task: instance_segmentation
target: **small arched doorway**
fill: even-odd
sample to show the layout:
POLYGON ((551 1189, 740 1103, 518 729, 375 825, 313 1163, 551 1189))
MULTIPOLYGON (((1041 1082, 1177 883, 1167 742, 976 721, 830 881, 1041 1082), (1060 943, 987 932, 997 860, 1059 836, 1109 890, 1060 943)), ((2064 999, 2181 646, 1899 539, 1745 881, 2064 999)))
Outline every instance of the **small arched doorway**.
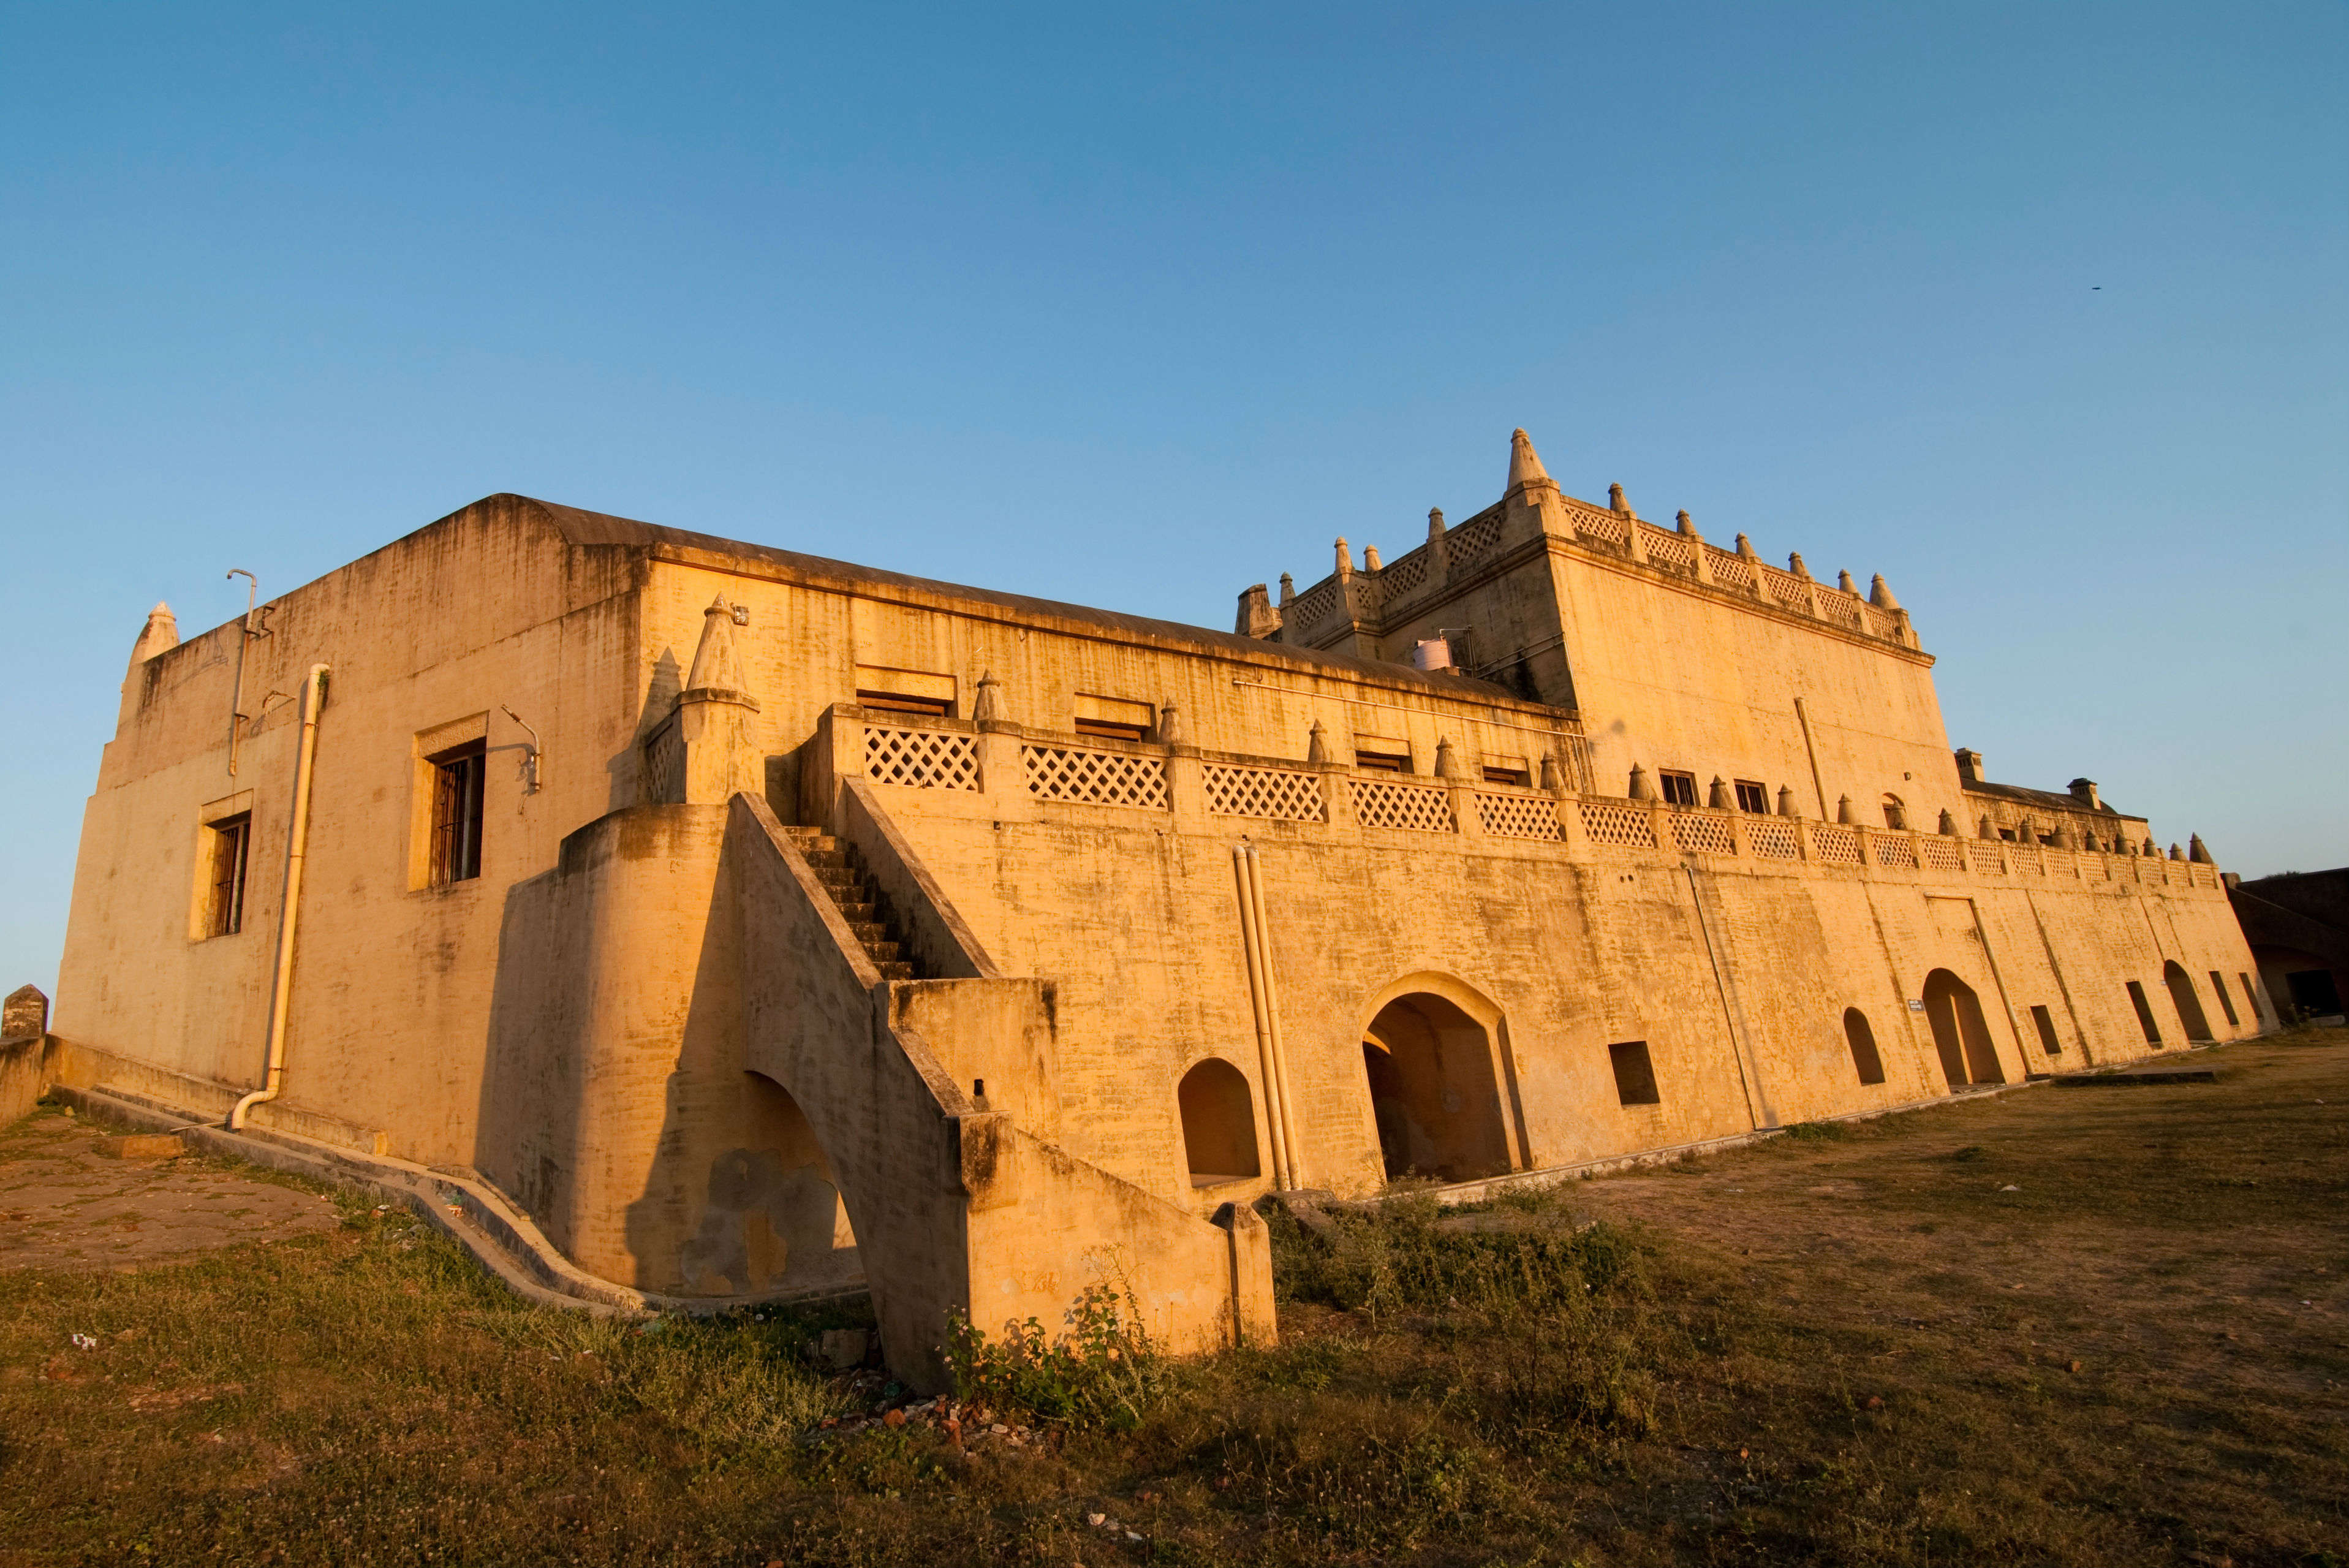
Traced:
POLYGON ((1922 998, 1947 1081, 1953 1088, 1972 1084, 2000 1084, 2005 1082, 1976 992, 1951 971, 1939 968, 1927 975, 1922 998))
POLYGON ((1847 1044, 1859 1083, 1865 1085, 1881 1085, 1886 1080, 1879 1052, 1868 1021, 1862 1011, 1855 1007, 1847 1009, 1843 1019, 1847 1044))
POLYGON ((1236 1066, 1221 1058, 1209 1057, 1195 1064, 1184 1076, 1177 1086, 1177 1101, 1191 1184, 1195 1189, 1251 1179, 1261 1174, 1252 1094, 1247 1079, 1236 1066))
POLYGON ((1896 831, 1907 830, 1908 825, 1906 805, 1899 796, 1887 791, 1881 797, 1881 808, 1886 826, 1889 829, 1896 831))
POLYGON ((2189 1042, 2209 1043, 2214 1039, 2190 976, 2177 961, 2165 962, 2164 979, 2189 1042))
POLYGON ((1381 1008, 1365 1030, 1361 1046, 1385 1175, 1391 1179, 1409 1174, 1457 1181, 1499 1173, 1512 1168, 1501 1098, 1495 1073, 1493 1040, 1485 1026, 1453 1002, 1431 992, 1416 992, 1396 997, 1381 1008))
POLYGON ((680 1267, 688 1294, 742 1293, 853 1283, 862 1273, 858 1245, 831 1165, 805 1115, 786 1087, 758 1072, 745 1072, 740 1146, 721 1152, 710 1164, 698 1224, 678 1251, 680 1267))

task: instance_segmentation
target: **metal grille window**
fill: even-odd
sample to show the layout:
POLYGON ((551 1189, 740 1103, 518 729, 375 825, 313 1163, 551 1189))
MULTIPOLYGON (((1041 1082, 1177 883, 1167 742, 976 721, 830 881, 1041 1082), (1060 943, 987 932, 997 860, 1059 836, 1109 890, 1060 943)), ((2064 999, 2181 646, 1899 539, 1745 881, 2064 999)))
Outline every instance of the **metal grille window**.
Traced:
POLYGON ((428 758, 434 770, 432 812, 430 882, 435 887, 480 877, 485 769, 485 742, 476 741, 428 758))
POLYGON ((1689 773, 1663 770, 1659 774, 1662 796, 1667 803, 1679 805, 1692 806, 1697 804, 1695 775, 1689 773))
POLYGON ((1734 787, 1739 810, 1749 814, 1767 815, 1770 810, 1767 789, 1761 782, 1739 780, 1735 782, 1734 787))
POLYGON ((250 813, 244 813, 210 824, 211 877, 205 934, 212 937, 236 934, 241 930, 251 828, 250 813))

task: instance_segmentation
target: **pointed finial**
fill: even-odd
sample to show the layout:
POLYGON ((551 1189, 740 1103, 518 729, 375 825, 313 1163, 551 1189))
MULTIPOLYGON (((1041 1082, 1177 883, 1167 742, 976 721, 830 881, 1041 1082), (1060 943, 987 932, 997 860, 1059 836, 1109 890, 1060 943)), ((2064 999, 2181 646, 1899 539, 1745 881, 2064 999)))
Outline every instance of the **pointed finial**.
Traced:
POLYGON ((1351 577, 1354 568, 1350 552, 1347 539, 1343 536, 1338 536, 1334 545, 1336 565, 1334 572, 1341 582, 1351 577))
POLYGON ((1901 607, 1887 586, 1882 574, 1873 576, 1869 599, 1870 603, 1880 608, 1889 611, 1899 611, 1901 607))
POLYGON ((1857 589, 1852 576, 1847 568, 1838 572, 1838 587, 1841 591, 1857 597, 1857 589))
POLYGON ((1682 535, 1693 538, 1697 535, 1690 513, 1684 509, 1677 512, 1677 529, 1682 535))
POLYGON ((1428 537, 1432 540, 1441 537, 1446 529, 1444 515, 1440 508, 1431 508, 1428 514, 1428 537))
POLYGON ((1554 751, 1547 750, 1542 753, 1540 774, 1540 788, 1555 796, 1562 796, 1566 792, 1563 772, 1554 751))
POLYGON ((160 601, 150 613, 134 644, 130 663, 135 665, 177 646, 180 640, 174 615, 166 602, 160 601))
POLYGON ((1622 485, 1619 483, 1609 483, 1609 490, 1610 510, 1620 515, 1630 516, 1630 509, 1622 485))
POLYGON ((1978 836, 1984 840, 1996 840, 1997 835, 1988 814, 1984 813, 1980 817, 1978 836))
POLYGON ((1806 582, 1815 581, 1808 570, 1799 552, 1789 552, 1789 571, 1799 579, 1806 582))
POLYGON ((1749 561, 1758 561, 1758 556, 1746 534, 1740 533, 1735 535, 1735 553, 1741 557, 1749 561))
POLYGON ((1945 836, 1957 836, 1959 832, 1958 826, 1952 813, 1944 807, 1940 814, 1939 833, 1945 836))
POLYGON ((1847 794, 1839 795, 1836 820, 1839 825, 1854 825, 1855 817, 1851 801, 1847 794))
POLYGON ((2199 834, 2189 835, 2189 858, 2195 862, 2206 864, 2212 863, 2211 857, 2199 834))
POLYGON ((1308 763, 1325 765, 1330 761, 1325 727, 1318 715, 1314 720, 1309 732, 1308 763))
POLYGON ((1364 566, 1366 571, 1375 574, 1382 570, 1382 561, 1378 548, 1373 545, 1365 547, 1364 556, 1364 566))
POLYGON ((1708 805, 1711 809, 1733 809, 1735 804, 1723 777, 1716 774, 1712 779, 1709 787, 1708 805))
POLYGON ((1506 490, 1512 492, 1526 484, 1548 484, 1552 482, 1524 429, 1513 430, 1506 490))
POLYGON ((974 722, 997 722, 1002 720, 1001 683, 988 670, 982 673, 977 686, 971 715, 974 722))
POLYGON ((1450 779, 1461 777, 1455 752, 1452 742, 1448 737, 1440 737, 1435 753, 1434 771, 1437 777, 1450 779))
POLYGON ((1629 786, 1629 798, 1635 800, 1651 801, 1656 798, 1653 787, 1643 766, 1635 763, 1630 774, 1629 786))
POLYGON ((1160 744, 1177 745, 1185 743, 1179 711, 1176 705, 1170 701, 1161 705, 1156 740, 1160 744))
POLYGON ((1782 818, 1793 818, 1798 815, 1794 794, 1790 785, 1782 784, 1777 792, 1776 802, 1776 815, 1782 818))
POLYGON ((2168 858, 2173 861, 2181 861, 2186 857, 2178 843, 2173 842, 2168 850, 2168 858))
POLYGON ((706 610, 704 628, 685 684, 686 691, 714 690, 748 694, 748 681, 736 643, 732 607, 721 592, 706 610))
POLYGON ((1284 571, 1278 577, 1280 591, 1278 604, 1281 608, 1286 609, 1292 604, 1296 597, 1292 575, 1284 571))

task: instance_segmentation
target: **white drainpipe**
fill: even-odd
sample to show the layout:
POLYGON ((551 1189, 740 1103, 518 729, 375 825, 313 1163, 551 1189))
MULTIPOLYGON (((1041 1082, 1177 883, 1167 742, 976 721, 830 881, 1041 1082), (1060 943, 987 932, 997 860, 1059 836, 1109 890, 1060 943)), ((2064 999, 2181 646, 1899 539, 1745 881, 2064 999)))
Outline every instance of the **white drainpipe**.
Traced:
POLYGON ((303 690, 301 734, 298 747, 268 1026, 264 1086, 243 1096, 231 1111, 227 1125, 231 1130, 242 1130, 253 1105, 275 1099, 281 1092, 293 958, 305 853, 318 713, 324 699, 328 666, 316 663, 309 670, 303 690))

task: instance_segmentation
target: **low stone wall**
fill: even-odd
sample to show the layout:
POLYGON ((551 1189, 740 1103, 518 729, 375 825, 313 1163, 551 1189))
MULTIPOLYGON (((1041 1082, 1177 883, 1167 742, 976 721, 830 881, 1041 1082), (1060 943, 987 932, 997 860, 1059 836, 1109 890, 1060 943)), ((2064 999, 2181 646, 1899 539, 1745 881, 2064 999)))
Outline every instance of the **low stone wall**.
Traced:
POLYGON ((45 1071, 47 1035, 35 1034, 0 1041, 0 1127, 11 1125, 31 1112, 46 1087, 45 1071))

